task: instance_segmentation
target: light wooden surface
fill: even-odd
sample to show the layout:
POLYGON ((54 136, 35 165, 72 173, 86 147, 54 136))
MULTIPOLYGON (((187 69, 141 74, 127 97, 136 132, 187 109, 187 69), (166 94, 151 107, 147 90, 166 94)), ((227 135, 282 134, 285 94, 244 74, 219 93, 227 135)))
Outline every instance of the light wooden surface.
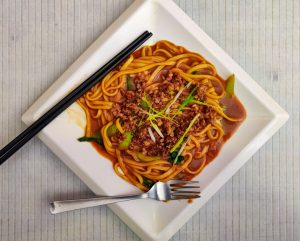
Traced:
MULTIPOLYGON (((236 240, 300 240, 300 190, 299 183, 300 169, 299 141, 300 37, 300 0, 185 0, 175 2, 222 47, 291 115, 289 121, 209 202, 180 229, 172 239, 181 241, 236 240)), ((22 130, 21 115, 47 88, 123 11, 132 1, 125 0, 0 0, 0 146, 2 147, 22 130)), ((46 241, 85 240, 140 240, 135 234, 106 207, 96 208, 67 213, 59 216, 50 216, 48 203, 55 199, 87 197, 91 194, 87 187, 37 139, 34 139, 8 161, 0 167, 0 241, 21 241, 41 240, 46 241)))

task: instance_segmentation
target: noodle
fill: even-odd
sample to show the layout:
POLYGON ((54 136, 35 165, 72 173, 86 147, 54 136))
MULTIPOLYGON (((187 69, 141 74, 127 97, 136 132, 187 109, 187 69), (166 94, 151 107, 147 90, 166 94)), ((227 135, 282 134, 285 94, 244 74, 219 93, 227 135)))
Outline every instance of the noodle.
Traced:
POLYGON ((102 153, 107 153, 113 162, 113 169, 118 176, 146 192, 157 181, 167 181, 174 178, 186 180, 190 180, 201 172, 217 155, 222 145, 226 141, 245 118, 245 110, 235 96, 229 98, 225 90, 225 82, 217 73, 216 67, 204 59, 201 55, 189 51, 168 41, 162 40, 151 46, 145 46, 135 52, 115 70, 111 72, 77 101, 85 111, 87 123, 85 133, 86 137, 100 136, 99 142, 96 148, 102 153), (152 131, 149 137, 149 127, 152 131))

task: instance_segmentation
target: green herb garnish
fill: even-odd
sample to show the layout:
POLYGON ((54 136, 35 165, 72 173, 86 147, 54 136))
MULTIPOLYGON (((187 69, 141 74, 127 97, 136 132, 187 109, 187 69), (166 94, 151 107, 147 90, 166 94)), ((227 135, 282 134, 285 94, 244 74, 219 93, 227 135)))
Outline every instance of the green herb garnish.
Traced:
POLYGON ((133 135, 133 133, 131 132, 125 132, 125 139, 119 144, 119 148, 120 150, 124 150, 128 149, 129 146, 131 142, 133 135))
POLYGON ((136 86, 134 82, 132 77, 128 76, 127 79, 127 90, 136 90, 136 86))
POLYGON ((148 188, 151 189, 152 187, 155 183, 155 182, 145 177, 143 177, 143 185, 148 188))
POLYGON ((112 124, 112 125, 108 127, 107 131, 107 135, 110 137, 111 137, 117 133, 118 131, 118 129, 116 125, 114 124, 112 124))
POLYGON ((178 157, 178 152, 176 151, 174 151, 170 154, 169 161, 170 162, 177 165, 181 163, 184 159, 184 157, 180 155, 178 157))
POLYGON ((174 161, 178 154, 178 152, 177 151, 173 151, 170 155, 170 160, 174 161))
MULTIPOLYGON (((152 107, 151 102, 150 104, 149 100, 145 97, 142 98, 143 104, 145 106, 147 106, 148 110, 143 112, 148 115, 147 121, 151 121, 156 119, 157 118, 163 118, 168 120, 174 122, 171 118, 165 115, 164 114, 165 111, 167 107, 166 106, 163 110, 159 111, 152 107)), ((141 106, 141 103, 140 104, 141 106)), ((168 107, 168 104, 167 105, 168 107)))
POLYGON ((165 138, 164 137, 161 131, 158 126, 154 123, 153 122, 151 119, 150 122, 151 125, 161 138, 165 138))
POLYGON ((184 140, 185 137, 196 121, 199 117, 201 113, 198 113, 192 120, 189 125, 187 129, 186 129, 184 133, 181 137, 173 147, 170 151, 170 153, 174 152, 181 144, 184 140))
POLYGON ((225 89, 227 96, 231 98, 234 94, 235 77, 235 76, 233 73, 232 75, 230 75, 226 82, 226 86, 225 89))
POLYGON ((177 159, 175 159, 174 164, 178 165, 179 164, 184 160, 184 157, 180 155, 180 156, 177 157, 177 159))
POLYGON ((198 87, 198 85, 196 85, 192 90, 190 93, 184 100, 177 111, 175 115, 176 115, 187 105, 196 97, 193 95, 196 90, 198 87))
POLYGON ((187 85, 180 89, 176 95, 168 104, 165 110, 165 113, 167 113, 171 110, 171 106, 175 103, 184 90, 185 89, 190 87, 188 86, 190 86, 192 82, 189 82, 187 85))
POLYGON ((79 142, 94 142, 103 147, 104 146, 102 137, 100 133, 93 136, 89 137, 86 136, 79 138, 78 139, 79 142))
POLYGON ((140 103, 141 108, 144 110, 148 110, 149 108, 149 106, 147 102, 143 99, 142 99, 140 103))

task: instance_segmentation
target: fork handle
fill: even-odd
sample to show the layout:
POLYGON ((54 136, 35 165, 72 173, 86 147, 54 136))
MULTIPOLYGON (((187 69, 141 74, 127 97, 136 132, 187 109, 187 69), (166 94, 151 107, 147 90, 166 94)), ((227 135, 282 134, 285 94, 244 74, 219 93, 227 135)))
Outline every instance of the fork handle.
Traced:
POLYGON ((50 204, 50 213, 55 214, 79 209, 92 207, 110 204, 118 202, 127 201, 131 200, 148 198, 147 192, 143 194, 127 196, 116 196, 110 197, 112 196, 106 196, 94 198, 86 199, 73 200, 59 201, 55 201, 51 203, 50 204))

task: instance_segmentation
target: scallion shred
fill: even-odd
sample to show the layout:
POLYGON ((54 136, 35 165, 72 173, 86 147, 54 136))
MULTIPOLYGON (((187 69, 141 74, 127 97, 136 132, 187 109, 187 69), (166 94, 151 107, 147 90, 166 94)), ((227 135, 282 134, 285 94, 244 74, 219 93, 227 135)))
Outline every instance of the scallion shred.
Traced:
POLYGON ((134 82, 132 77, 128 76, 127 79, 127 88, 129 91, 133 91, 136 90, 136 86, 134 82))
POLYGON ((160 137, 164 138, 164 137, 161 131, 158 126, 154 123, 153 122, 151 119, 150 122, 151 125, 158 134, 160 137))
POLYGON ((177 149, 181 144, 184 140, 185 137, 196 121, 199 118, 200 114, 199 112, 192 120, 189 125, 187 129, 186 129, 184 133, 181 137, 173 147, 170 151, 171 153, 177 149))
POLYGON ((227 96, 231 98, 234 94, 235 77, 235 76, 233 73, 232 75, 230 75, 226 82, 226 86, 225 89, 227 96))
POLYGON ((193 95, 196 90, 198 87, 198 85, 196 85, 192 90, 190 93, 184 100, 178 109, 175 115, 175 116, 187 105, 193 100, 195 96, 193 95))
POLYGON ((165 113, 168 113, 170 111, 171 107, 176 101, 182 93, 184 89, 189 88, 189 86, 190 86, 192 82, 189 82, 187 85, 180 89, 172 101, 168 106, 166 110, 165 109, 165 113))
POLYGON ((174 164, 178 164, 181 163, 184 158, 184 156, 182 160, 181 152, 182 153, 185 147, 190 140, 192 136, 190 135, 187 139, 182 145, 179 151, 178 152, 178 153, 174 161, 174 164))
POLYGON ((79 138, 78 139, 79 142, 94 142, 101 146, 105 145, 103 144, 103 140, 101 134, 99 133, 97 134, 96 134, 93 136, 88 137, 86 136, 79 138))
POLYGON ((156 141, 155 137, 150 127, 147 128, 147 129, 150 137, 153 142, 155 143, 156 141))

